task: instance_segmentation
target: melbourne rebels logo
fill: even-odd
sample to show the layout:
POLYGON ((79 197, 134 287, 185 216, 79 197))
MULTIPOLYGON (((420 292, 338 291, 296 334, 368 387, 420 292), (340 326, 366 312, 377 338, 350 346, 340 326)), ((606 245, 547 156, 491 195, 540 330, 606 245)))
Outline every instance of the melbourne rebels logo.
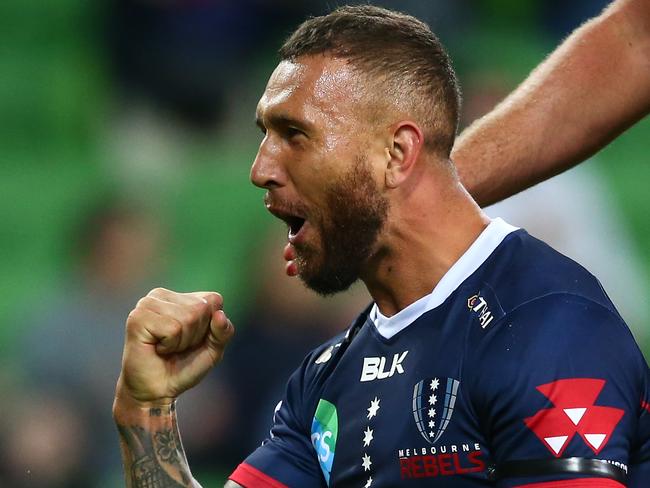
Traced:
POLYGON ((525 423, 556 457, 560 457, 577 433, 596 455, 605 447, 612 433, 624 414, 623 410, 611 407, 594 405, 606 382, 600 379, 565 379, 538 386, 537 389, 552 402, 553 408, 539 410, 534 416, 524 419, 525 423))
POLYGON ((420 381, 414 386, 412 404, 414 420, 421 435, 429 444, 434 444, 441 438, 451 419, 454 409, 460 382, 452 378, 428 378, 420 381))

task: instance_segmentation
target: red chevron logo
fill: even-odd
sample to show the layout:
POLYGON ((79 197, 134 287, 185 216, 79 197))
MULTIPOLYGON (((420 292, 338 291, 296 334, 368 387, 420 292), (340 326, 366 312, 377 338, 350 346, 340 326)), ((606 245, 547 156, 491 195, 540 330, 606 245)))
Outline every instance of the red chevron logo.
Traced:
POLYGON ((542 409, 533 416, 525 419, 524 422, 556 457, 560 457, 575 435, 578 434, 596 455, 604 448, 624 413, 623 409, 594 405, 605 384, 605 380, 577 378, 578 379, 565 379, 538 386, 537 390, 552 402, 555 407, 547 409, 542 409))

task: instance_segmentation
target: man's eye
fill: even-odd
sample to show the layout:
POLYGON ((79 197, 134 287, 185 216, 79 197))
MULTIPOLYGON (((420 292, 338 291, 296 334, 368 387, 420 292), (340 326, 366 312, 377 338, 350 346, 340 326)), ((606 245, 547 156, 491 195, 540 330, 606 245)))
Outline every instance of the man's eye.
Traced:
POLYGON ((304 132, 296 128, 292 127, 288 127, 286 130, 286 136, 289 140, 290 139, 303 135, 305 135, 304 132))

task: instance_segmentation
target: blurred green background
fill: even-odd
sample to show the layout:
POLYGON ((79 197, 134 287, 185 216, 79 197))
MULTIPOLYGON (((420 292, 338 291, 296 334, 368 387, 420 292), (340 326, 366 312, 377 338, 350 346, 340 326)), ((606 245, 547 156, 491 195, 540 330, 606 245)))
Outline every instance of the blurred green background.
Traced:
MULTIPOLYGON (((220 105, 219 113, 207 115, 189 102, 163 107, 157 103, 167 92, 147 92, 142 72, 135 84, 129 69, 166 51, 163 43, 125 61, 137 48, 134 44, 148 38, 151 21, 142 12, 171 8, 177 2, 89 2, 78 0, 1 0, 0 5, 0 293, 0 385, 15 386, 15 378, 28 377, 20 358, 25 354, 23 337, 32 326, 35 312, 56 315, 57 309, 42 310, 50 295, 71 279, 80 263, 75 235, 90 210, 105 196, 117 195, 153 214, 165 237, 158 267, 148 280, 176 290, 216 289, 223 293, 232 318, 243 320, 260 278, 256 256, 267 241, 268 227, 274 224, 263 209, 261 192, 246 181, 259 138, 252 119, 256 101, 276 60, 275 51, 281 40, 305 15, 322 11, 324 2, 242 2, 252 20, 268 19, 267 29, 260 33, 255 22, 235 24, 225 38, 241 44, 237 50, 222 39, 209 39, 220 53, 216 69, 205 69, 203 84, 189 85, 189 90, 211 90, 210 76, 219 76, 218 95, 206 102, 220 105), (142 32, 137 36, 138 19, 142 16, 142 32)), ((498 78, 498 93, 506 94, 577 24, 600 10, 606 2, 560 2, 501 0, 448 2, 382 2, 421 15, 424 11, 453 55, 462 85, 480 91, 482 80, 498 78)), ((650 120, 643 120, 588 163, 600 176, 617 220, 631 238, 625 249, 632 249, 631 264, 644 282, 650 275, 650 228, 648 224, 650 168, 650 120)), ((221 7, 234 19, 238 14, 228 2, 204 2, 205 11, 218 17, 221 7)), ((647 349, 646 323, 633 323, 647 349)), ((95 486, 120 486, 116 479, 104 476, 95 486)), ((605 282, 605 288, 626 291, 626 282, 605 282)), ((2 395, 0 410, 7 409, 12 395, 2 395)), ((187 59, 187 44, 182 55, 170 59, 187 59)), ((585 239, 581 245, 588 249, 594 242, 585 239)), ((50 486, 73 486, 69 480, 50 486)), ((280 260, 280 245, 272 252, 280 260)), ((5 452, 9 441, 0 441, 5 452)))

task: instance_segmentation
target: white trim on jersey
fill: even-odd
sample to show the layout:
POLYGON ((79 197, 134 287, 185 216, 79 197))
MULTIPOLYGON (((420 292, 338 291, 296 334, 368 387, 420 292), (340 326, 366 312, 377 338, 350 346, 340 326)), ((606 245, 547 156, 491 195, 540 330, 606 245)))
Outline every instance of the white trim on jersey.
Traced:
POLYGON ((389 339, 412 323, 423 314, 439 306, 470 276, 486 261, 507 235, 518 229, 499 218, 495 218, 490 223, 462 256, 451 267, 435 287, 431 293, 417 300, 391 317, 387 317, 381 314, 375 302, 369 315, 377 330, 384 338, 389 339))

